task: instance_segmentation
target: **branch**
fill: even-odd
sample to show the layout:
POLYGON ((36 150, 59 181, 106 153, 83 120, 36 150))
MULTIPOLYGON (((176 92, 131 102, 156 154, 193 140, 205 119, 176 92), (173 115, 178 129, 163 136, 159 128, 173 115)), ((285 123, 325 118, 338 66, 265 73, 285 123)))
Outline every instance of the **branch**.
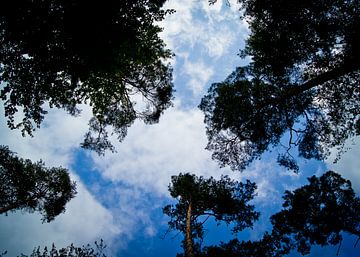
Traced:
POLYGON ((321 74, 312 79, 311 79, 300 85, 292 85, 282 94, 277 97, 269 99, 261 104, 258 104, 257 109, 260 109, 266 106, 271 104, 275 104, 287 98, 291 98, 320 85, 324 83, 347 74, 351 72, 355 71, 359 69, 359 64, 355 63, 344 63, 340 66, 328 71, 321 74))
POLYGON ((359 243, 360 237, 360 236, 359 236, 355 244, 354 243, 354 248, 356 248, 358 241, 359 243))
POLYGON ((339 256, 339 252, 342 244, 342 238, 339 244, 339 245, 336 256, 339 256))

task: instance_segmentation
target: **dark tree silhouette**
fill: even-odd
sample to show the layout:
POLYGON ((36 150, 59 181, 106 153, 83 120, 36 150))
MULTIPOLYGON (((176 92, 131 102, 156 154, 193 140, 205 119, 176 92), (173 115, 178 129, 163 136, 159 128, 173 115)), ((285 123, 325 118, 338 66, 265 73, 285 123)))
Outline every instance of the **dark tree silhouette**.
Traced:
POLYGON ((341 244, 343 232, 360 237, 360 199, 356 197, 349 181, 343 178, 338 174, 332 171, 328 171, 319 178, 314 176, 308 178, 310 183, 291 192, 286 190, 284 197, 283 209, 271 217, 271 221, 273 226, 271 233, 266 232, 260 241, 241 241, 234 239, 226 243, 222 243, 217 246, 212 246, 204 247, 198 257, 224 256, 229 257, 241 256, 248 257, 279 257, 287 255, 294 250, 298 251, 303 255, 309 254, 312 246, 317 245, 323 246, 341 244))
POLYGON ((181 174, 177 176, 173 176, 171 184, 169 186, 169 190, 172 197, 178 200, 177 205, 168 205, 163 209, 164 213, 170 217, 169 228, 178 230, 184 234, 185 239, 183 243, 186 257, 193 257, 199 249, 198 245, 194 245, 194 239, 203 239, 203 225, 209 217, 214 217, 218 223, 223 222, 227 224, 234 223, 233 232, 238 232, 248 227, 252 227, 254 221, 258 219, 259 213, 254 210, 254 206, 247 203, 254 197, 256 185, 248 181, 244 183, 232 181, 228 176, 222 176, 220 180, 216 180, 211 177, 207 179, 202 176, 198 177, 189 173, 181 174))
MULTIPOLYGON (((51 249, 46 248, 45 246, 43 250, 41 250, 40 246, 34 249, 30 257, 59 257, 57 256, 66 257, 106 257, 105 253, 106 245, 102 239, 101 239, 99 243, 95 241, 95 247, 94 247, 89 244, 85 246, 79 247, 75 246, 72 244, 69 246, 62 248, 58 250, 54 244, 52 245, 51 249)), ((28 257, 28 255, 22 254, 18 257, 28 257)))
POLYGON ((0 146, 0 215, 9 211, 23 210, 30 212, 39 211, 43 216, 42 220, 48 222, 52 221, 56 216, 65 211, 65 205, 76 195, 76 183, 71 181, 67 170, 63 168, 49 168, 45 167, 43 162, 40 161, 36 163, 19 158, 5 146, 0 146))
POLYGON ((307 159, 313 158, 321 160, 329 156, 329 149, 337 146, 340 157, 346 139, 360 134, 360 88, 359 84, 360 74, 360 29, 360 0, 343 1, 339 0, 311 0, 307 1, 269 0, 239 0, 250 27, 250 35, 240 56, 252 58, 248 66, 238 68, 223 82, 213 84, 200 104, 200 108, 205 114, 205 120, 209 142, 206 148, 213 151, 213 158, 219 161, 221 165, 229 165, 234 169, 242 170, 253 160, 260 157, 269 147, 282 145, 284 149, 277 160, 281 164, 297 172, 298 168, 290 150, 295 147, 299 155, 307 159), (280 140, 287 133, 286 144, 280 140))
POLYGON ((316 244, 322 246, 331 245, 335 245, 341 242, 342 238, 341 232, 345 232, 360 237, 360 200, 355 194, 351 186, 351 182, 343 178, 338 174, 332 171, 329 171, 319 178, 313 176, 309 178, 309 184, 302 187, 292 192, 286 190, 284 198, 283 210, 271 217, 273 228, 272 234, 279 239, 282 244, 284 241, 288 249, 296 248, 300 253, 304 255, 309 253, 312 245, 316 244))
POLYGON ((102 4, 93 1, 79 0, 70 1, 64 0, 16 0, 2 4, 0 10, 0 82, 4 83, 0 93, 1 98, 4 102, 5 114, 8 120, 8 126, 12 129, 21 129, 23 134, 31 134, 33 130, 41 124, 47 111, 45 106, 62 108, 74 115, 79 113, 78 105, 84 103, 91 106, 93 115, 89 123, 89 129, 82 146, 103 153, 107 149, 115 150, 108 139, 108 126, 112 127, 119 140, 124 139, 128 127, 138 118, 147 123, 158 122, 160 115, 171 103, 173 89, 171 67, 165 63, 172 55, 158 35, 162 29, 154 23, 161 21, 170 10, 161 10, 165 0, 128 0, 124 1, 112 0, 102 4), (14 115, 19 112, 23 112, 23 120, 17 120, 14 115), (136 107, 136 99, 141 103, 136 107))
POLYGON ((267 233, 266 232, 264 236, 261 240, 255 241, 240 241, 237 239, 233 239, 226 243, 222 242, 217 246, 210 246, 204 247, 198 257, 240 257, 238 256, 247 257, 279 257, 284 256, 284 252, 281 252, 276 244, 277 240, 274 240, 273 236, 267 233))

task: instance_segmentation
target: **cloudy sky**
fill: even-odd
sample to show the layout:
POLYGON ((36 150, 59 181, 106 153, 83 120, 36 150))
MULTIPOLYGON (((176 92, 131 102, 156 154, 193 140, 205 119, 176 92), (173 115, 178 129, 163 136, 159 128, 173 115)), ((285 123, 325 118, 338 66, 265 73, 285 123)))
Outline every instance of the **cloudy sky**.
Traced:
MULTIPOLYGON (((360 173, 356 170, 360 165, 359 138, 348 144, 352 147, 335 166, 330 160, 326 163, 311 161, 301 162, 301 173, 296 175, 277 166, 275 159, 276 153, 266 153, 260 161, 254 162, 244 173, 232 172, 226 168, 220 169, 215 161, 211 160, 211 153, 204 150, 207 141, 203 121, 203 115, 197 108, 201 98, 206 92, 211 83, 221 81, 237 66, 247 62, 236 55, 243 46, 248 31, 246 23, 239 18, 238 7, 234 0, 229 7, 221 2, 211 6, 204 0, 169 0, 166 7, 175 9, 176 13, 170 16, 161 24, 164 28, 162 35, 167 45, 176 55, 172 60, 176 93, 173 107, 168 109, 161 118, 160 123, 149 126, 137 121, 129 130, 128 135, 122 143, 114 142, 117 151, 100 157, 79 147, 87 128, 90 110, 84 105, 80 117, 72 117, 60 110, 50 110, 42 126, 33 137, 22 138, 20 131, 10 131, 6 126, 2 107, 0 115, 1 144, 7 145, 21 156, 35 161, 41 159, 49 166, 62 166, 68 168, 76 181, 78 194, 67 206, 67 211, 50 224, 42 224, 39 215, 18 212, 0 216, 0 250, 8 250, 8 256, 13 256, 22 252, 29 254, 36 245, 46 246, 54 243, 59 247, 72 243, 79 245, 91 243, 102 238, 108 245, 108 253, 114 256, 134 257, 141 256, 172 256, 181 251, 180 244, 181 236, 175 232, 166 235, 168 219, 162 213, 162 207, 171 202, 167 189, 171 176, 183 172, 189 172, 208 177, 212 176, 218 178, 223 174, 228 174, 235 179, 250 179, 258 184, 258 190, 254 203, 262 215, 253 230, 247 230, 239 234, 239 238, 250 239, 260 238, 264 231, 269 229, 268 216, 279 210, 281 203, 281 196, 286 189, 294 189, 304 184, 307 177, 313 174, 320 175, 328 169, 336 170, 345 177, 352 180, 354 189, 360 194, 360 173)), ((204 244, 212 244, 232 238, 224 227, 217 227, 210 221, 207 228, 204 244)), ((340 256, 354 256, 360 252, 360 248, 352 249, 356 238, 348 236, 340 250, 340 256)), ((337 247, 317 248, 311 256, 336 256, 337 247)))

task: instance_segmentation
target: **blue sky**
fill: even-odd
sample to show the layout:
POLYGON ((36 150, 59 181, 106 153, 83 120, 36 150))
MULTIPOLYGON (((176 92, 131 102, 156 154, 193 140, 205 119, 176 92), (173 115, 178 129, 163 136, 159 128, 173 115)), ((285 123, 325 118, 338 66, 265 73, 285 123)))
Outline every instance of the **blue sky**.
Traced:
MULTIPOLYGON (((167 218, 162 213, 162 207, 171 202, 167 189, 171 176, 183 172, 190 172, 198 175, 219 177, 224 173, 235 179, 249 179, 257 183, 258 189, 254 203, 262 215, 253 230, 247 230, 239 234, 239 238, 250 239, 260 238, 263 232, 269 229, 269 216, 280 209, 284 190, 297 188, 306 182, 306 177, 314 174, 321 175, 326 169, 334 169, 353 182, 354 189, 360 194, 360 174, 357 170, 360 165, 359 137, 354 140, 357 145, 353 146, 336 165, 332 164, 331 157, 327 162, 301 161, 301 173, 296 175, 281 168, 276 164, 276 149, 265 154, 261 160, 255 162, 243 173, 233 172, 226 168, 220 169, 215 161, 211 160, 211 153, 204 150, 207 141, 203 121, 203 115, 197 107, 201 98, 206 92, 211 83, 221 81, 237 66, 247 62, 236 55, 243 46, 248 31, 246 23, 239 18, 238 5, 232 0, 230 6, 223 5, 221 1, 210 7, 206 0, 169 0, 166 7, 176 9, 176 13, 168 17, 161 25, 164 29, 162 36, 170 49, 176 54, 172 61, 174 69, 175 97, 174 106, 165 112, 159 124, 149 126, 137 121, 129 130, 128 135, 122 143, 114 142, 117 152, 99 156, 94 153, 82 150, 79 146, 87 129, 87 123, 90 116, 90 109, 83 105, 80 117, 72 117, 61 110, 50 110, 42 126, 33 137, 22 138, 20 131, 10 131, 6 126, 2 108, 0 115, 1 144, 7 145, 21 156, 35 160, 41 159, 49 166, 62 166, 69 169, 78 186, 78 196, 68 204, 66 213, 61 215, 52 223, 42 225, 39 214, 12 213, 7 216, 0 216, 0 250, 5 249, 9 251, 8 257, 21 253, 30 253, 34 247, 55 244, 59 247, 74 243, 80 246, 103 238, 107 244, 109 253, 118 256, 136 257, 141 256, 173 256, 181 250, 180 246, 181 236, 174 232, 162 238, 167 229, 167 218)), ((230 239, 231 235, 227 231, 226 227, 216 227, 210 220, 208 224, 204 244, 212 244, 230 239)), ((344 242, 339 256, 354 256, 360 252, 360 248, 351 248, 357 238, 352 237, 344 242)), ((336 256, 337 247, 317 248, 311 256, 336 256)))

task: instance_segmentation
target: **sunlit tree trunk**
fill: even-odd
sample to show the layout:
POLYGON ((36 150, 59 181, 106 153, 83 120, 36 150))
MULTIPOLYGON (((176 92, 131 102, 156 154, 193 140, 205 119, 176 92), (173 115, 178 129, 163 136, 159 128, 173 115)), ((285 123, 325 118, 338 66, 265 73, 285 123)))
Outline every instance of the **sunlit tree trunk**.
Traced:
POLYGON ((190 200, 189 205, 187 211, 186 221, 186 225, 185 244, 185 248, 186 257, 194 257, 193 248, 192 232, 191 225, 192 208, 192 204, 190 200))

